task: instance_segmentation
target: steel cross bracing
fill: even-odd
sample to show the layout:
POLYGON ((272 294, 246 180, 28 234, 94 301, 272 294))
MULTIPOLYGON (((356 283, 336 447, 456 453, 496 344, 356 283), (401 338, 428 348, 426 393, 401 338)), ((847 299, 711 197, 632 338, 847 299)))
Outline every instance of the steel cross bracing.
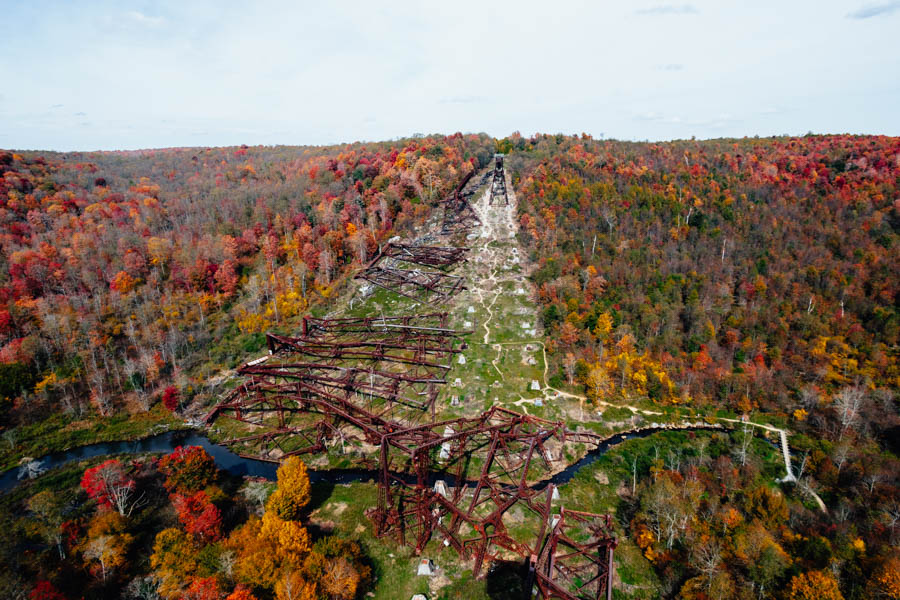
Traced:
POLYGON ((538 553, 531 559, 530 576, 543 598, 569 600, 573 598, 612 599, 613 551, 617 544, 613 531, 611 519, 608 515, 599 515, 560 508, 559 514, 551 517, 550 530, 543 539, 539 539, 538 553))
POLYGON ((445 383, 451 359, 466 347, 460 337, 469 332, 449 329, 447 312, 393 317, 329 319, 305 318, 299 338, 271 334, 267 336, 270 354, 242 366, 237 372, 249 379, 226 397, 206 416, 209 423, 221 414, 261 430, 251 434, 230 439, 226 443, 238 449, 253 450, 265 456, 323 451, 325 439, 342 434, 334 419, 362 428, 375 425, 378 430, 366 431, 376 442, 384 428, 409 426, 433 419, 437 387, 445 383))
POLYGON ((428 315, 414 315, 406 317, 377 318, 323 319, 303 318, 302 337, 291 337, 273 334, 266 334, 270 354, 293 354, 317 359, 320 364, 335 365, 352 364, 352 361, 367 361, 391 364, 393 369, 402 368, 406 374, 415 373, 423 377, 429 374, 442 375, 450 369, 452 356, 467 348, 460 336, 469 332, 453 330, 447 327, 447 313, 436 313, 428 315))
POLYGON ((615 541, 607 517, 561 509, 559 515, 552 514, 553 485, 541 485, 561 462, 563 448, 570 443, 597 444, 599 436, 569 431, 561 424, 495 407, 478 416, 422 424, 417 426, 403 425, 344 396, 310 386, 265 379, 258 364, 242 368, 243 374, 252 374, 252 379, 218 407, 216 414, 231 411, 234 417, 251 423, 262 415, 275 416, 275 428, 232 441, 274 443, 284 455, 325 451, 325 440, 354 433, 379 448, 378 504, 369 512, 377 536, 389 536, 420 551, 434 537, 473 563, 476 577, 481 575, 485 564, 509 552, 529 560, 533 581, 544 597, 568 600, 609 598, 609 575, 615 541), (536 536, 531 542, 516 539, 509 530, 512 511, 535 522, 536 536), (289 422, 296 414, 317 415, 320 419, 302 426, 289 422), (283 444, 286 436, 293 445, 283 444))
MULTIPOLYGON (((552 487, 532 484, 549 478, 566 442, 596 442, 596 436, 567 431, 562 423, 552 422, 495 407, 476 418, 447 421, 384 435, 381 445, 381 470, 378 505, 370 513, 377 536, 389 536, 420 551, 435 534, 445 547, 453 547, 464 559, 473 559, 476 578, 481 572, 484 562, 496 559, 503 550, 528 558, 536 556, 538 547, 516 539, 509 531, 509 516, 512 510, 529 515, 539 523, 546 523, 550 516, 552 487), (481 464, 477 478, 468 474, 474 461, 481 464)), ((536 545, 543 540, 543 530, 536 545)))
POLYGON ((381 249, 378 253, 368 264, 367 268, 374 267, 387 258, 414 264, 442 269, 454 266, 460 262, 464 261, 464 254, 470 250, 464 247, 436 246, 417 246, 392 243, 381 249))
POLYGON ((451 197, 443 201, 444 207, 444 213, 441 235, 451 235, 458 232, 465 232, 481 223, 480 219, 468 199, 474 194, 476 189, 482 185, 484 181, 466 191, 465 189, 474 175, 474 171, 468 173, 457 187, 451 197))
POLYGON ((492 181, 490 191, 489 205, 493 205, 496 197, 498 204, 502 200, 505 205, 509 205, 509 201, 506 189, 505 175, 502 156, 497 156, 495 160, 495 167, 493 171, 492 181))
POLYGON ((356 279, 363 279, 377 286, 404 296, 421 303, 432 304, 442 304, 466 288, 461 277, 446 274, 440 271, 433 272, 416 269, 403 269, 391 267, 373 266, 356 275, 356 279))
MULTIPOLYGON (((237 369, 246 380, 206 415, 207 424, 226 415, 250 430, 224 441, 241 454, 276 461, 290 455, 326 452, 328 441, 356 439, 378 447, 378 502, 369 512, 377 536, 390 536, 421 551, 432 538, 474 564, 475 577, 482 576, 485 563, 514 553, 529 563, 529 593, 533 587, 545 598, 573 600, 611 598, 612 555, 615 544, 609 517, 560 509, 553 515, 554 485, 546 482, 562 465, 563 447, 573 443, 592 445, 602 441, 596 434, 567 431, 565 425, 495 407, 478 416, 434 422, 437 386, 445 384, 453 356, 465 347, 460 337, 470 332, 449 329, 447 312, 420 315, 333 319, 304 318, 300 336, 266 335, 270 354, 237 369), (529 541, 511 533, 514 520, 528 520, 538 534, 529 541)), ((413 246, 389 244, 358 277, 418 300, 441 302, 462 289, 462 279, 443 273, 393 267, 394 260, 442 270, 463 260, 464 248, 413 246)), ((467 199, 492 175, 488 171, 478 185, 464 189, 473 177, 468 174, 445 206, 444 232, 462 231, 480 222, 467 199)), ((492 176, 503 181, 499 189, 492 182, 491 203, 496 191, 506 192, 500 156, 492 176)))

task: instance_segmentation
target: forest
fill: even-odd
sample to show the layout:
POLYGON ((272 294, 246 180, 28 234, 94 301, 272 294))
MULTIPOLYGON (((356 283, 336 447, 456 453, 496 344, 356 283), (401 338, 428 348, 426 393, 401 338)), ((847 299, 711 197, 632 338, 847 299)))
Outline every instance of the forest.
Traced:
POLYGON ((636 143, 595 140, 587 136, 512 136, 498 142, 518 191, 522 244, 530 250, 545 334, 559 383, 582 388, 589 398, 617 403, 646 399, 658 406, 683 406, 751 417, 765 416, 796 431, 791 442, 800 461, 792 498, 760 483, 744 442, 736 442, 736 454, 710 460, 682 461, 659 455, 644 467, 650 476, 637 490, 629 535, 641 546, 670 593, 683 598, 773 597, 781 589, 787 598, 899 598, 900 463, 897 456, 900 433, 897 293, 900 273, 900 139, 847 136, 636 143), (824 499, 825 510, 809 509, 813 492, 824 499))
MULTIPOLYGON (((392 237, 418 231, 469 170, 490 165, 494 152, 502 152, 518 202, 519 239, 534 289, 552 385, 587 397, 609 420, 626 406, 759 421, 790 429, 796 480, 779 483, 761 457, 772 451, 745 428, 702 438, 629 446, 605 468, 623 483, 610 497, 618 528, 653 579, 643 588, 620 581, 616 598, 778 599, 900 598, 900 310, 900 138, 843 135, 641 143, 594 139, 590 136, 457 134, 325 147, 178 148, 127 152, 68 153, 0 151, 0 470, 16 468, 36 478, 3 500, 0 591, 4 597, 54 600, 107 597, 198 600, 345 599, 364 597, 377 579, 363 547, 352 537, 307 533, 310 487, 302 461, 284 463, 276 486, 226 475, 200 448, 182 448, 169 455, 87 462, 57 474, 27 473, 33 459, 70 446, 185 427, 210 407, 230 370, 265 351, 265 331, 293 332, 300 318, 339 300, 353 273, 392 237)), ((604 493, 594 479, 571 484, 597 503, 604 493)))

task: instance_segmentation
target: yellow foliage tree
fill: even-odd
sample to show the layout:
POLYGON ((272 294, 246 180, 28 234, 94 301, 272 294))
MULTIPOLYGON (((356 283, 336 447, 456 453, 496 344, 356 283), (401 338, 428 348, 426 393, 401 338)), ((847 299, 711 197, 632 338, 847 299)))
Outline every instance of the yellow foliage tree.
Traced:
POLYGON ((892 600, 900 600, 900 558, 894 556, 883 563, 876 569, 869 583, 869 591, 870 597, 877 598, 884 598, 892 600))
POLYGON ((315 583, 306 581, 300 572, 295 570, 286 570, 278 580, 275 586, 276 596, 277 600, 316 600, 317 596, 315 583))
POLYGON ((272 512, 281 519, 288 520, 298 520, 302 510, 310 501, 310 484, 306 466, 298 456, 291 456, 277 469, 277 476, 278 486, 276 490, 270 497, 266 505, 266 513, 272 512))
POLYGON ((612 329, 613 321, 611 317, 608 313, 602 313, 598 316, 596 324, 593 330, 593 334, 599 339, 597 340, 605 341, 608 337, 612 329))
POLYGON ((274 543, 277 557, 283 564, 300 564, 310 550, 310 542, 308 532, 299 521, 281 519, 276 513, 267 510, 263 515, 260 535, 274 543))
POLYGON ((788 600, 845 600, 839 589, 838 583, 832 574, 824 571, 811 571, 792 577, 788 587, 788 600))
POLYGON ((236 558, 233 575, 236 581, 270 588, 274 587, 281 567, 276 546, 274 540, 261 534, 262 522, 258 517, 252 516, 246 523, 232 532, 226 543, 226 547, 235 552, 236 558))

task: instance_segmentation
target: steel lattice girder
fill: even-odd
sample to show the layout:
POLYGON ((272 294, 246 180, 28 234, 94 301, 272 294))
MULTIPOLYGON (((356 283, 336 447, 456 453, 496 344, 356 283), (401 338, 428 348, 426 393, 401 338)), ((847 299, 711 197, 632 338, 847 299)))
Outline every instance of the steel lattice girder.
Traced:
POLYGON ((261 385, 276 386, 283 384, 294 384, 298 393, 314 394, 329 399, 335 399, 352 404, 385 421, 399 424, 418 423, 433 414, 437 391, 436 386, 446 383, 444 376, 431 373, 418 374, 400 373, 369 368, 334 366, 316 363, 269 363, 243 366, 239 371, 240 375, 250 376, 261 385))
POLYGON ((489 204, 494 204, 494 198, 502 196, 504 203, 508 205, 509 201, 506 189, 505 176, 502 157, 497 156, 496 160, 495 169, 494 167, 490 193, 489 204))
POLYGON ((441 246, 416 246, 391 243, 380 250, 372 260, 368 263, 367 268, 372 268, 383 260, 388 258, 403 262, 442 269, 451 267, 465 260, 464 255, 470 249, 465 247, 441 246))
POLYGON ((442 226, 442 235, 449 235, 458 231, 467 230, 482 223, 476 212, 467 199, 475 192, 465 193, 464 189, 474 175, 474 170, 467 174, 451 196, 443 202, 444 206, 444 216, 442 226))
POLYGON ((460 337, 470 332, 453 330, 446 327, 447 313, 437 313, 430 315, 418 315, 406 318, 360 319, 304 319, 302 337, 291 337, 267 333, 268 350, 272 355, 312 357, 320 364, 332 366, 350 366, 363 362, 376 365, 383 364, 387 370, 398 370, 414 377, 442 376, 450 369, 452 357, 466 348, 460 337))
POLYGON ((369 443, 380 443, 379 503, 369 513, 378 536, 390 536, 421 551, 435 534, 466 559, 473 559, 475 576, 480 576, 484 562, 498 558, 497 549, 503 548, 530 560, 537 586, 545 597, 572 600, 598 598, 609 589, 609 568, 614 542, 607 517, 562 510, 559 521, 551 522, 552 485, 531 484, 548 478, 552 470, 551 441, 559 445, 559 455, 567 442, 595 443, 601 439, 594 434, 570 432, 561 424, 495 407, 475 418, 462 418, 415 426, 401 425, 394 414, 378 413, 358 403, 361 394, 334 385, 342 378, 303 375, 291 380, 293 368, 306 369, 309 365, 264 365, 256 361, 240 370, 252 378, 210 413, 208 421, 225 412, 244 422, 265 424, 262 415, 277 416, 274 428, 233 441, 275 443, 283 455, 324 451, 326 439, 342 433, 341 427, 354 427, 369 443), (513 538, 502 519, 516 506, 540 520, 539 532, 533 544, 513 538), (605 531, 591 524, 591 538, 582 542, 578 532, 565 527, 605 518, 605 531), (292 420, 299 415, 319 418, 298 426, 292 420), (481 461, 478 477, 469 476, 472 463, 481 461), (452 484, 439 489, 434 484, 439 477, 452 484), (289 437, 291 444, 278 444, 289 437))
POLYGON ((549 534, 542 540, 532 564, 534 580, 543 599, 577 600, 581 599, 612 600, 613 555, 617 542, 613 534, 612 524, 610 516, 568 510, 562 507, 559 514, 552 517, 549 534))
POLYGON ((545 479, 553 469, 548 442, 554 440, 561 447, 568 441, 597 441, 592 434, 570 434, 561 423, 551 422, 495 407, 476 418, 446 421, 383 436, 382 443, 378 506, 370 512, 377 536, 392 536, 401 544, 412 543, 419 552, 436 532, 446 545, 452 547, 463 557, 475 559, 474 573, 478 577, 484 562, 496 558, 495 548, 504 548, 526 558, 534 553, 530 545, 514 538, 504 522, 504 516, 516 506, 544 521, 549 517, 549 505, 539 499, 545 491, 529 482, 545 479), (473 458, 483 461, 477 478, 467 473, 473 458), (432 487, 437 477, 453 483, 439 490, 432 487), (464 537, 463 526, 474 531, 474 537, 464 537))
POLYGON ((419 270, 411 270, 377 266, 367 269, 356 275, 356 279, 363 279, 375 285, 422 303, 444 303, 462 290, 467 289, 463 283, 463 278, 446 274, 442 272, 430 272, 419 270))
POLYGON ((320 339, 341 339, 348 335, 365 335, 365 339, 372 339, 372 336, 383 336, 379 339, 394 336, 427 335, 439 337, 458 337, 472 332, 455 330, 448 327, 449 312, 408 315, 402 316, 358 317, 330 319, 303 317, 302 336, 320 339))

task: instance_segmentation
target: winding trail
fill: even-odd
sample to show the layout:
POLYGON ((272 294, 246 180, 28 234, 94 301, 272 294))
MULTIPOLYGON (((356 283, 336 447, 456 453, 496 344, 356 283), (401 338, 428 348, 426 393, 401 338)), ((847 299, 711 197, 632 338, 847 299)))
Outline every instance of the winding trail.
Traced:
MULTIPOLYGON (((545 343, 537 334, 538 324, 522 339, 511 341, 494 341, 496 326, 518 317, 527 319, 532 323, 538 323, 537 306, 528 301, 513 314, 505 314, 503 310, 498 311, 497 303, 504 294, 503 283, 517 285, 516 294, 534 298, 535 292, 533 285, 525 276, 524 254, 517 240, 518 223, 516 218, 518 202, 511 180, 507 179, 508 205, 489 205, 490 192, 486 190, 476 198, 472 205, 481 220, 481 225, 473 233, 474 268, 470 278, 472 298, 488 316, 479 326, 485 330, 480 343, 496 352, 489 362, 493 370, 504 383, 522 376, 507 373, 501 364, 504 348, 539 346, 543 363, 540 392, 536 397, 526 398, 519 393, 516 400, 509 399, 509 403, 528 414, 529 405, 535 405, 538 399, 545 403, 563 399, 577 401, 579 412, 583 420, 587 396, 562 390, 551 385, 549 375, 549 362, 545 343), (517 273, 510 267, 523 266, 517 273)), ((798 480, 793 471, 787 431, 767 424, 750 422, 746 424, 778 435, 786 472, 782 482, 795 484, 812 497, 823 512, 827 512, 824 502, 804 481, 798 480)), ((629 404, 617 404, 600 401, 589 409, 594 412, 599 408, 625 408, 634 414, 650 418, 661 416, 666 413, 629 404)), ((743 424, 741 419, 717 418, 725 427, 743 424)))

